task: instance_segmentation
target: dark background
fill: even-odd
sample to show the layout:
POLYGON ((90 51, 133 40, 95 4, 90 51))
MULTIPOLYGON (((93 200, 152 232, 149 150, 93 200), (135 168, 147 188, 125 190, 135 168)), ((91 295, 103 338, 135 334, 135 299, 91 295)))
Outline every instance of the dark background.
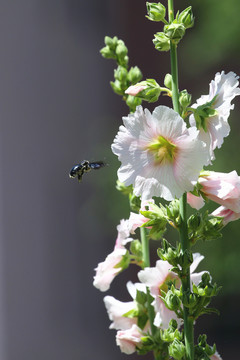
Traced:
MULTIPOLYGON (((121 122, 121 117, 128 114, 127 106, 110 90, 109 81, 113 79, 114 62, 103 60, 99 53, 105 35, 121 37, 128 46, 131 66, 138 65, 146 78, 155 78, 161 84, 166 73, 170 72, 169 53, 158 53, 152 45, 153 34, 162 29, 160 24, 149 22, 145 17, 145 1, 141 0, 50 0, 26 0, 18 1, 0 0, 0 40, 1 44, 0 67, 0 205, 0 360, 97 360, 137 358, 121 354, 115 343, 115 331, 108 329, 109 323, 102 300, 103 295, 92 286, 93 270, 112 250, 117 233, 116 228, 121 218, 128 218, 127 200, 115 190, 116 173, 119 163, 111 153, 110 146, 121 122), (82 159, 107 161, 109 166, 98 173, 91 172, 84 177, 82 185, 68 178, 68 170, 82 159)), ((200 0, 188 1, 178 0, 175 5, 181 10, 192 4, 196 20, 195 27, 188 31, 178 50, 180 89, 187 88, 193 95, 193 101, 201 95, 208 93, 208 84, 218 70, 233 71, 240 74, 239 0, 218 1, 200 0)), ((224 288, 214 304, 221 312, 221 316, 204 316, 196 325, 196 335, 207 332, 210 345, 215 341, 223 359, 234 360, 239 352, 239 312, 240 290, 239 286, 240 222, 234 222, 225 229, 223 238, 213 242, 198 244, 195 249, 206 256, 200 269, 210 269, 213 279, 224 288)), ((212 169, 227 172, 236 169, 240 174, 239 157, 239 98, 236 98, 236 110, 230 114, 231 133, 220 150, 216 151, 217 158, 212 169)), ((125 288, 126 279, 136 280, 136 269, 122 274, 114 282, 108 293, 122 300, 129 300, 125 288)), ((160 102, 171 106, 168 99, 160 97, 160 102)))

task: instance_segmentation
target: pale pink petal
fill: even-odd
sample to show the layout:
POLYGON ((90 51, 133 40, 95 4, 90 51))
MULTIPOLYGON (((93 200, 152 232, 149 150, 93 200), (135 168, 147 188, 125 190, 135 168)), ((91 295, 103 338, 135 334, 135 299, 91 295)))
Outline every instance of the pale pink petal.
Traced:
POLYGON ((141 344, 141 337, 143 337, 144 336, 141 330, 137 325, 133 325, 131 328, 123 331, 118 331, 116 337, 116 342, 119 347, 120 345, 120 349, 123 353, 130 354, 134 353, 136 350, 136 346, 142 345, 141 344))
POLYGON ((198 210, 202 208, 205 204, 205 203, 202 197, 200 196, 196 196, 191 193, 188 192, 187 195, 187 201, 189 205, 193 208, 197 209, 198 210))
POLYGON ((133 85, 128 88, 125 92, 125 93, 129 95, 136 96, 138 93, 147 88, 147 86, 141 85, 135 84, 137 85, 133 85))
POLYGON ((122 257, 126 254, 127 250, 124 248, 117 248, 111 253, 107 256, 104 262, 99 263, 96 269, 96 275, 94 276, 94 280, 93 285, 98 289, 101 291, 107 291, 109 288, 111 283, 115 277, 115 276, 123 269, 114 267, 119 264, 122 259, 122 257))
POLYGON ((223 206, 221 206, 218 208, 211 214, 212 216, 221 217, 223 218, 223 224, 224 226, 228 224, 229 222, 237 220, 240 218, 240 213, 237 213, 223 206))
POLYGON ((104 301, 108 314, 109 318, 112 322, 110 326, 111 329, 117 329, 126 330, 130 328, 133 324, 136 324, 137 320, 136 318, 132 318, 124 317, 123 315, 131 310, 135 307, 135 305, 133 301, 127 302, 123 302, 119 301, 113 297, 111 296, 106 296, 104 297, 104 301))

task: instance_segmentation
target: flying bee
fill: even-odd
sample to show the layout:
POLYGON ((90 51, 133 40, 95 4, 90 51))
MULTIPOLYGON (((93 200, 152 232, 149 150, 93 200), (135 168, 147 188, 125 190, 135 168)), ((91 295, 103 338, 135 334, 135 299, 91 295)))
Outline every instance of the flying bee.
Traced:
POLYGON ((107 164, 102 161, 92 162, 87 161, 89 160, 84 160, 80 162, 82 163, 76 165, 70 170, 69 175, 70 178, 74 178, 77 177, 79 182, 81 182, 83 174, 92 170, 92 169, 97 170, 101 168, 102 167, 107 166, 105 165, 107 164))

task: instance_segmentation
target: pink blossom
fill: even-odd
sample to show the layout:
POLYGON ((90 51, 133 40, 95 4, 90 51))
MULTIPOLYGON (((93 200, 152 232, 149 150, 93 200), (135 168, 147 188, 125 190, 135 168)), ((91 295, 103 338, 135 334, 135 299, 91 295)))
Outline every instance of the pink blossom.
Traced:
MULTIPOLYGON (((160 326, 165 329, 167 328, 170 320, 175 318, 179 323, 179 320, 176 316, 175 312, 168 310, 159 296, 162 290, 166 292, 168 291, 167 281, 176 280, 176 286, 180 286, 180 280, 176 274, 171 271, 172 266, 166 261, 158 260, 155 267, 148 267, 138 273, 138 277, 140 281, 149 287, 151 295, 154 297, 153 305, 156 313, 156 316, 154 320, 154 325, 158 327, 160 326)), ((197 285, 201 280, 201 278, 204 272, 194 273, 195 269, 203 258, 205 258, 198 253, 194 253, 193 256, 193 262, 190 267, 191 278, 191 282, 197 285)))
POLYGON ((130 354, 134 353, 136 350, 136 346, 140 346, 141 344, 141 339, 144 335, 142 331, 137 325, 133 324, 131 328, 130 329, 118 331, 116 337, 116 342, 119 347, 120 345, 120 349, 123 353, 130 354))
MULTIPOLYGON (((129 221, 131 230, 129 231, 132 233, 134 233, 137 228, 140 227, 149 220, 149 219, 140 213, 135 213, 131 212, 130 215, 129 221)), ((152 209, 151 205, 155 203, 153 199, 149 199, 151 200, 142 201, 140 210, 143 211, 147 210, 147 207, 150 211, 152 209)))
POLYGON ((237 213, 223 206, 221 206, 215 210, 211 215, 217 217, 221 217, 223 218, 222 222, 225 227, 229 222, 237 220, 240 218, 240 213, 237 213))
POLYGON ((125 92, 126 94, 130 95, 135 96, 139 93, 147 88, 147 86, 145 85, 135 84, 137 85, 133 85, 128 88, 125 92))
POLYGON ((203 207, 205 203, 202 197, 200 196, 196 196, 191 193, 188 192, 187 195, 187 201, 189 205, 193 208, 194 208, 198 210, 202 208, 203 207))
POLYGON ((222 359, 218 352, 214 352, 216 353, 209 358, 212 360, 222 360, 222 359))
POLYGON ((185 123, 178 113, 171 109, 165 106, 160 106, 156 107, 152 114, 146 109, 143 111, 142 106, 138 106, 135 113, 123 118, 124 126, 120 126, 119 131, 112 145, 112 150, 118 157, 122 164, 118 172, 118 179, 127 186, 133 184, 134 188, 134 194, 141 197, 142 201, 151 199, 154 196, 159 196, 169 201, 181 197, 185 191, 192 191, 194 187, 193 182, 197 180, 200 172, 205 164, 208 164, 209 154, 205 144, 198 139, 199 132, 195 127, 187 128, 185 123))
POLYGON ((124 255, 126 254, 127 250, 124 248, 117 248, 113 250, 113 252, 108 255, 104 261, 104 262, 99 263, 96 269, 96 275, 94 276, 94 280, 93 285, 98 289, 101 291, 107 291, 109 288, 111 283, 118 273, 122 271, 122 268, 117 266, 121 261, 124 255))
MULTIPOLYGON (((105 296, 104 301, 108 314, 109 318, 112 322, 109 329, 126 330, 132 327, 132 325, 137 323, 137 318, 130 318, 123 315, 136 307, 135 302, 133 301, 126 302, 122 302, 118 300, 111 296, 105 296)), ((146 292, 146 285, 139 283, 133 284, 130 280, 127 284, 127 289, 133 300, 135 300, 136 296, 137 290, 144 292, 146 292)))
POLYGON ((240 178, 235 170, 229 173, 225 173, 217 172, 210 171, 205 175, 200 176, 198 182, 202 186, 201 190, 207 198, 233 211, 233 212, 240 213, 240 178))
POLYGON ((111 283, 118 273, 122 271, 122 267, 119 267, 120 262, 123 260, 124 255, 126 255, 127 251, 124 245, 133 240, 130 236, 130 225, 129 220, 121 220, 120 224, 117 226, 118 234, 115 244, 114 250, 109 254, 103 262, 99 263, 96 269, 96 275, 94 276, 94 280, 93 285, 97 288, 102 291, 107 291, 109 288, 111 283))

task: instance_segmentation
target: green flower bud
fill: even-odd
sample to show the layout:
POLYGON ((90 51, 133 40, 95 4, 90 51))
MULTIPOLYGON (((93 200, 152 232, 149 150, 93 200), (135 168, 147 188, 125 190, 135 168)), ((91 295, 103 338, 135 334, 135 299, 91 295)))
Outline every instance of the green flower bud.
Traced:
POLYGON ((185 29, 193 27, 194 23, 194 19, 192 11, 192 7, 190 5, 188 8, 183 11, 178 15, 177 20, 178 22, 183 24, 185 28, 185 29))
POLYGON ((179 297, 170 290, 169 290, 166 295, 165 300, 164 298, 167 307, 171 310, 173 311, 177 311, 179 308, 181 304, 179 297))
POLYGON ((101 55, 105 58, 108 59, 115 59, 116 57, 114 51, 113 51, 108 47, 110 46, 106 46, 100 50, 101 55))
POLYGON ((164 85, 171 90, 172 90, 172 75, 168 73, 168 75, 167 73, 164 79, 164 85))
POLYGON ((135 67, 131 67, 128 73, 128 74, 127 78, 129 82, 133 85, 140 81, 141 81, 142 77, 142 73, 140 69, 136 66, 135 67))
POLYGON ((169 355, 173 357, 173 358, 177 360, 181 360, 185 355, 185 347, 183 343, 177 339, 173 339, 175 340, 169 345, 169 355))
POLYGON ((115 51, 117 45, 118 39, 116 36, 112 38, 108 36, 105 36, 104 41, 106 46, 108 46, 111 50, 115 51))
POLYGON ((128 95, 126 101, 126 103, 129 107, 132 113, 133 112, 135 111, 137 106, 141 105, 142 101, 142 99, 138 97, 130 95, 128 95))
POLYGON ((186 91, 188 90, 184 90, 180 92, 179 97, 179 102, 183 109, 185 109, 190 105, 191 101, 191 95, 186 91))
POLYGON ((170 47, 170 40, 168 36, 162 32, 157 32, 159 33, 154 34, 154 37, 153 42, 155 46, 155 48, 159 51, 169 51, 170 47))
POLYGON ((169 25, 165 25, 164 30, 165 35, 170 39, 176 44, 180 43, 179 42, 183 37, 185 33, 185 27, 181 24, 173 23, 169 25))
POLYGON ((158 22, 163 20, 165 18, 166 10, 164 6, 160 3, 151 3, 147 2, 146 4, 147 8, 148 16, 146 16, 149 20, 158 22))
POLYGON ((118 40, 118 43, 116 49, 116 54, 119 58, 123 58, 127 55, 128 51, 128 50, 123 41, 122 40, 118 40))
POLYGON ((115 80, 115 82, 112 82, 111 80, 110 84, 114 92, 119 95, 124 95, 124 90, 122 89, 122 85, 120 81, 119 80, 115 80))
POLYGON ((117 69, 114 70, 114 77, 115 79, 120 81, 121 83, 126 82, 127 77, 128 73, 127 69, 124 67, 120 65, 119 65, 117 69))

